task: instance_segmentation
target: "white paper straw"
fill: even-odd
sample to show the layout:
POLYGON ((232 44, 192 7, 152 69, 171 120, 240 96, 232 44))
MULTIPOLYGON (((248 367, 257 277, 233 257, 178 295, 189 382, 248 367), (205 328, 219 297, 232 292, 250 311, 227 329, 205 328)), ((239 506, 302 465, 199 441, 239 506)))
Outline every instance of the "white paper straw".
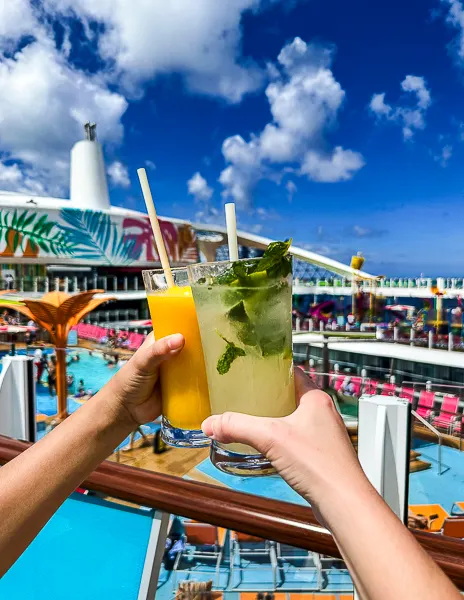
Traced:
POLYGON ((235 204, 233 203, 225 203, 225 210, 227 233, 228 237, 229 257, 229 261, 237 261, 239 258, 238 252, 237 233, 236 221, 235 204))
POLYGON ((162 267, 165 275, 166 281, 168 287, 174 287, 174 281, 169 261, 159 223, 154 204, 145 168, 139 168, 137 172, 141 186, 151 225, 162 267))

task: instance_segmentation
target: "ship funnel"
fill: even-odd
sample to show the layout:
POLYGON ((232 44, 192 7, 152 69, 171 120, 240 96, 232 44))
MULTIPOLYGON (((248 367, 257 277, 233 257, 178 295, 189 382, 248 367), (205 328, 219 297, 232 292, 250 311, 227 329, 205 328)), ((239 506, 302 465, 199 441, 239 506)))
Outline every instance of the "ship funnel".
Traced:
POLYGON ((85 139, 78 142, 74 145, 71 151, 70 186, 70 198, 73 205, 79 208, 87 208, 95 210, 110 209, 110 203, 106 175, 104 159, 102 149, 96 138, 96 124, 87 122, 84 126, 85 139))

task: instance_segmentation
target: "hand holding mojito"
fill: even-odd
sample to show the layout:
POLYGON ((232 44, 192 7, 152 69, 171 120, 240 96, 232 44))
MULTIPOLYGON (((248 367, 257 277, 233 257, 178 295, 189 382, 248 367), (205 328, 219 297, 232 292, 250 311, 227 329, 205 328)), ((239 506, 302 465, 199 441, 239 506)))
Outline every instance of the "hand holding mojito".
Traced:
MULTIPOLYGON (((256 416, 283 417, 295 411, 295 400, 293 376, 291 315, 292 289, 292 262, 288 252, 291 241, 270 243, 262 258, 201 264, 188 267, 189 274, 200 330, 205 359, 212 414, 218 414, 228 411, 240 412, 256 416)), ((273 472, 271 464, 252 448, 242 444, 232 444, 224 445, 213 443, 211 458, 215 465, 226 472, 243 475, 261 475, 273 472)))

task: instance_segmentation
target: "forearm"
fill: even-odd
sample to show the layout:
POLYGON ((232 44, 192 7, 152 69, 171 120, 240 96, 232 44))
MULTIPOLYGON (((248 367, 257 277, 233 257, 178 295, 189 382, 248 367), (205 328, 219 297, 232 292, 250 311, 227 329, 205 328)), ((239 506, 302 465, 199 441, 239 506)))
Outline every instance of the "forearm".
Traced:
POLYGON ((362 600, 396 600, 401 597, 410 600, 434 600, 439 597, 449 600, 461 598, 456 589, 435 563, 419 545, 408 530, 398 519, 367 481, 357 485, 355 481, 352 486, 343 489, 343 493, 338 492, 338 497, 332 502, 326 504, 327 509, 323 511, 324 518, 342 554, 346 559, 362 600))
POLYGON ((75 489, 114 449, 131 430, 131 422, 114 409, 107 394, 96 394, 96 396, 40 441, 8 464, 0 469, 0 513, 2 517, 0 521, 0 578, 30 543, 60 505, 75 489))

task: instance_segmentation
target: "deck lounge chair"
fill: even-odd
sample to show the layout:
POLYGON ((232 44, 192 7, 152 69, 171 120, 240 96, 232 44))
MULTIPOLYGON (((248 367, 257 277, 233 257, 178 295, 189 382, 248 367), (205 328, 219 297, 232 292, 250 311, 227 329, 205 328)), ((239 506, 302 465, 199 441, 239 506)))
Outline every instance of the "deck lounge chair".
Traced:
POLYGON ((363 393, 367 395, 376 395, 379 383, 379 382, 375 380, 369 380, 369 379, 365 381, 363 393))
POLYGON ((383 383, 382 388, 381 395, 389 396, 393 396, 396 395, 396 385, 392 383, 383 383))
POLYGON ((302 588, 309 591, 319 591, 326 587, 327 583, 323 578, 323 571, 321 555, 315 552, 307 551, 285 544, 276 543, 276 547, 278 571, 280 576, 280 585, 284 585, 286 590, 292 590, 291 582, 286 581, 285 575, 289 565, 295 567, 298 571, 298 580, 295 586, 295 590, 299 590, 302 588), (302 574, 308 573, 308 576, 315 575, 314 582, 306 582, 302 581, 302 574))
POLYGON ((439 414, 431 419, 432 425, 439 428, 444 429, 450 434, 453 429, 453 425, 457 419, 458 413, 459 397, 452 395, 445 395, 443 398, 439 414))
POLYGON ((451 537, 463 539, 464 537, 464 517, 460 516, 452 516, 445 519, 441 533, 446 536, 451 537))
POLYGON ((406 399, 412 404, 413 404, 414 398, 414 388, 404 387, 402 387, 400 393, 399 397, 405 399, 406 399))
POLYGON ((435 393, 431 391, 424 390, 420 393, 418 405, 416 411, 419 416, 426 420, 430 420, 431 416, 432 416, 435 399, 435 393))
MULTIPOLYGON (((263 563, 257 563, 261 559, 267 560, 272 571, 273 587, 274 592, 277 587, 277 563, 276 546, 275 542, 263 539, 258 537, 245 534, 238 532, 230 531, 230 581, 233 586, 235 572, 239 570, 240 578, 244 569, 242 567, 242 558, 256 564, 247 564, 247 570, 255 569, 262 569, 263 563)), ((264 566, 267 566, 265 561, 264 566)))
MULTIPOLYGON (((220 540, 218 528, 212 525, 193 521, 184 521, 184 548, 177 555, 174 565, 174 578, 179 571, 190 571, 190 568, 186 567, 185 560, 194 563, 212 561, 215 566, 216 587, 219 583, 220 567, 224 551, 223 540, 220 540)), ((201 572, 201 569, 194 569, 195 573, 201 572)))

